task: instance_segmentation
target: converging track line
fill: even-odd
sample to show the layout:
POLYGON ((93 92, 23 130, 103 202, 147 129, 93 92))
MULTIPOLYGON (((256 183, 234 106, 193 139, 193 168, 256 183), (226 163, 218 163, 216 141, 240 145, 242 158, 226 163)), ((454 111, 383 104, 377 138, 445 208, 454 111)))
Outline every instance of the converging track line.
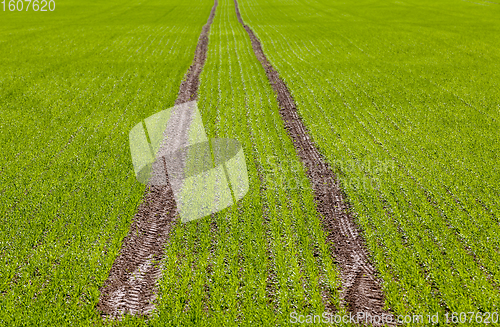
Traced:
POLYGON ((353 218, 349 213, 347 203, 334 174, 310 138, 304 124, 299 117, 295 103, 286 85, 266 58, 260 42, 248 25, 244 24, 239 11, 237 0, 234 0, 238 20, 246 30, 250 38, 255 55, 262 65, 270 82, 277 96, 281 116, 285 124, 286 129, 305 168, 313 189, 318 210, 322 216, 323 227, 327 233, 327 240, 333 247, 332 255, 340 267, 342 278, 342 298, 349 311, 353 313, 363 312, 367 314, 376 315, 388 314, 384 307, 384 296, 378 279, 376 270, 370 262, 365 243, 353 218))
MULTIPOLYGON (((112 266, 109 276, 101 289, 101 296, 97 308, 107 317, 119 317, 125 314, 145 316, 150 314, 154 308, 154 301, 156 297, 156 284, 161 276, 160 262, 163 256, 163 249, 169 237, 169 233, 179 221, 174 195, 170 185, 148 185, 143 199, 135 215, 128 234, 123 241, 119 254, 112 266)), ((195 52, 193 62, 180 86, 179 92, 175 104, 177 105, 191 101, 196 100, 199 83, 199 78, 205 62, 208 45, 208 36, 215 12, 219 1, 215 0, 208 20, 202 29, 195 52)))

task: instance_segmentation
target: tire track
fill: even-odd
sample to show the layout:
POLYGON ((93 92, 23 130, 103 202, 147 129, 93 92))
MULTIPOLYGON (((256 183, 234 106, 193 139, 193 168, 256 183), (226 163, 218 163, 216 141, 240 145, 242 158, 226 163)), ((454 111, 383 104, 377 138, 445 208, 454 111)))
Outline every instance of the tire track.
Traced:
MULTIPOLYGON (((161 270, 160 261, 163 255, 163 248, 169 238, 169 234, 179 222, 174 195, 170 185, 148 185, 143 199, 134 217, 128 234, 123 241, 119 254, 112 266, 109 276, 100 290, 101 294, 100 300, 97 306, 103 315, 110 317, 119 317, 126 314, 145 316, 150 314, 154 308, 154 301, 156 297, 156 283, 161 276, 161 270)), ((207 22, 202 29, 195 52, 194 59, 183 80, 175 104, 177 105, 196 100, 199 83, 199 78, 205 62, 208 45, 208 36, 215 12, 219 1, 215 0, 207 22)))
POLYGON ((349 311, 355 313, 362 312, 366 314, 376 315, 389 314, 384 308, 384 297, 377 274, 376 270, 370 262, 365 243, 351 214, 345 198, 334 174, 319 152, 310 138, 304 124, 299 117, 295 103, 286 85, 266 58, 260 42, 249 26, 245 25, 240 14, 237 0, 234 0, 238 20, 246 30, 250 38, 254 52, 264 69, 271 85, 276 93, 281 115, 288 133, 292 139, 296 150, 306 170, 314 191, 317 207, 322 217, 323 226, 327 233, 327 242, 332 245, 334 260, 338 262, 343 282, 342 291, 342 298, 349 311))

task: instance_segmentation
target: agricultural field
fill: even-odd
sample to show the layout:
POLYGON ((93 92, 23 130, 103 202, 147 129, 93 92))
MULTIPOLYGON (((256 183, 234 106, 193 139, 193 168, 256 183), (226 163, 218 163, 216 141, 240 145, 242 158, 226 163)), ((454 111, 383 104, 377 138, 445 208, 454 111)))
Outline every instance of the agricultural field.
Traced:
POLYGON ((500 20, 500 3, 487 1, 400 1, 360 1, 354 2, 298 1, 240 0, 242 17, 258 36, 269 59, 288 85, 311 135, 339 178, 355 213, 382 279, 387 303, 395 313, 496 312, 500 304, 500 223, 499 218, 500 172, 498 167, 500 143, 500 20))
POLYGON ((0 159, 0 266, 0 324, 8 326, 23 325, 88 325, 92 321, 101 321, 95 306, 99 298, 99 289, 107 276, 145 189, 132 175, 127 132, 141 119, 173 104, 181 81, 190 64, 200 31, 213 4, 209 1, 198 1, 195 9, 181 1, 113 1, 57 2, 55 12, 1 12, 0 25, 0 122, 2 155, 0 159))
MULTIPOLYGON (((121 325, 184 326, 277 326, 296 325, 292 317, 329 313, 343 316, 367 312, 397 317, 439 315, 438 325, 482 325, 476 317, 498 319, 500 296, 500 118, 500 1, 473 0, 411 1, 363 0, 348 2, 317 0, 197 0, 55 1, 55 10, 46 12, 30 10, 0 10, 0 143, 3 149, 0 158, 0 325, 10 326, 121 325), (219 212, 185 224, 178 220, 169 189, 141 185, 134 175, 129 144, 129 131, 144 119, 187 100, 196 100, 208 138, 232 138, 242 143, 250 188, 241 201, 219 212), (133 271, 122 272, 129 279, 152 278, 154 287, 123 292, 123 306, 112 313, 102 311, 105 288, 134 235, 159 241, 158 275, 142 276, 149 253, 134 252, 140 277, 133 271), (162 222, 162 230, 133 229, 149 224, 152 218, 162 222), (151 306, 153 310, 130 310, 134 306, 151 306), (168 205, 158 200, 170 198, 168 205)), ((428 320, 401 323, 405 325, 432 325, 428 320)), ((348 320, 334 325, 357 325, 348 320)))
POLYGON ((330 307, 338 307, 337 287, 339 282, 316 212, 311 188, 297 189, 284 181, 296 180, 296 185, 306 178, 279 116, 275 97, 262 68, 254 55, 246 32, 236 18, 234 4, 232 0, 221 0, 210 32, 210 40, 206 63, 200 79, 199 104, 208 137, 233 138, 241 141, 246 157, 251 190, 236 207, 215 215, 212 219, 204 219, 177 228, 171 237, 166 252, 158 309, 158 325, 202 325, 213 326, 233 324, 263 326, 288 324, 291 311, 312 312, 324 310, 323 293, 329 294, 330 307))

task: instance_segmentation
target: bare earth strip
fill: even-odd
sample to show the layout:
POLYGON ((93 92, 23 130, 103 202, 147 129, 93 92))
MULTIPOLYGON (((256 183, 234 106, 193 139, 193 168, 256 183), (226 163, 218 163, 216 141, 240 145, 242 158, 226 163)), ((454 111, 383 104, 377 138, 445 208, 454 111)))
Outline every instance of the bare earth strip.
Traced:
MULTIPOLYGON (((163 255, 163 248, 169 238, 169 233, 178 221, 176 204, 170 185, 148 185, 143 199, 133 220, 128 234, 123 241, 121 250, 111 269, 108 278, 101 289, 101 295, 98 308, 104 315, 116 317, 129 313, 135 315, 148 315, 153 310, 156 290, 156 283, 161 275, 160 261, 163 255)), ((205 62, 208 45, 208 36, 218 2, 215 0, 214 4, 207 22, 204 26, 198 41, 193 62, 181 84, 177 99, 175 103, 177 105, 191 101, 196 100, 199 83, 199 77, 205 62)), ((179 124, 185 125, 186 121, 179 124)))
POLYGON ((287 87, 277 72, 268 61, 262 49, 260 42, 251 29, 243 22, 239 10, 237 0, 234 0, 238 19, 249 35, 255 55, 261 63, 272 86, 277 95, 281 115, 288 133, 306 170, 314 191, 317 207, 322 216, 322 221, 324 228, 327 232, 327 240, 332 246, 334 250, 333 256, 340 266, 343 283, 342 297, 351 313, 363 312, 375 315, 389 314, 384 309, 384 297, 375 269, 369 260, 365 244, 357 226, 349 212, 346 201, 335 176, 311 140, 305 127, 298 115, 295 103, 287 87))

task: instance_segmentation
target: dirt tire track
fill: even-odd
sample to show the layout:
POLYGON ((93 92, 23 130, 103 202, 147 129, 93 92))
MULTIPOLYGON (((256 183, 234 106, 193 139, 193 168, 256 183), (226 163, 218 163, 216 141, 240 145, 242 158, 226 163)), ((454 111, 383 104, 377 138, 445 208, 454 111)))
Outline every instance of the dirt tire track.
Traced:
POLYGON ((295 103, 286 85, 267 59, 262 49, 261 43, 251 29, 243 21, 240 14, 237 0, 234 0, 237 17, 249 35, 255 55, 262 65, 271 85, 276 93, 281 115, 288 133, 292 139, 296 150, 305 168, 312 185, 318 210, 322 216, 323 227, 327 232, 327 241, 332 246, 334 259, 340 266, 343 284, 342 289, 342 297, 349 311, 353 313, 363 312, 375 315, 389 314, 384 308, 384 297, 376 271, 369 259, 365 243, 353 218, 350 214, 347 202, 334 174, 310 138, 304 124, 299 117, 295 103))
POLYGON ((177 99, 175 103, 177 105, 197 99, 198 93, 197 95, 199 84, 199 77, 205 64, 209 41, 208 38, 210 28, 215 16, 215 12, 218 4, 218 0, 215 0, 207 23, 203 26, 195 52, 194 60, 181 84, 177 99))
MULTIPOLYGON (((169 233, 179 222, 177 210, 173 192, 170 185, 148 185, 143 199, 133 219, 128 235, 124 238, 120 252, 112 267, 108 278, 100 290, 101 296, 97 307, 105 317, 119 317, 126 313, 142 316, 148 316, 154 308, 154 301, 156 297, 156 284, 161 275, 160 261, 163 256, 163 249, 169 237, 169 233)), ((207 22, 202 29, 195 52, 194 59, 181 84, 175 104, 177 105, 197 99, 197 93, 199 85, 199 78, 205 62, 208 45, 208 36, 215 13, 219 1, 215 0, 207 22)))

